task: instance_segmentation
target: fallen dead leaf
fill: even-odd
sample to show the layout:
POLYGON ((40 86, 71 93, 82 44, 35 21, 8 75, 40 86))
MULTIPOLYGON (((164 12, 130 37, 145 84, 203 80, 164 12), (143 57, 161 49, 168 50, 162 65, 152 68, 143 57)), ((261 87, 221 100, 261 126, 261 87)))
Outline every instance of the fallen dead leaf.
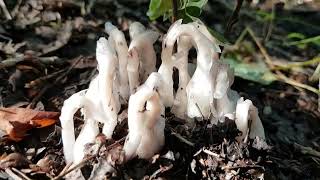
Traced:
POLYGON ((53 124, 57 121, 59 117, 59 113, 58 112, 54 112, 38 111, 30 109, 22 108, 0 108, 0 130, 2 130, 6 132, 10 140, 18 141, 22 140, 25 135, 27 131, 33 128, 41 128, 49 126, 53 124))
POLYGON ((27 165, 31 163, 30 162, 26 157, 19 153, 12 153, 4 157, 1 157, 0 162, 0 168, 3 169, 10 167, 22 167, 27 165))

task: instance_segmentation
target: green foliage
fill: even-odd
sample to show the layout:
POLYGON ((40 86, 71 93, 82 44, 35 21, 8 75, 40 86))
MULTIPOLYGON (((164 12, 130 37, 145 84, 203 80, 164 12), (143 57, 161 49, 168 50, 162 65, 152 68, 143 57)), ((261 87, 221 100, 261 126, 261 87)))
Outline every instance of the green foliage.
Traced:
POLYGON ((258 10, 256 13, 257 19, 258 21, 263 22, 271 21, 271 20, 275 19, 275 14, 273 12, 269 12, 261 10, 258 10))
POLYGON ((235 75, 244 79, 260 83, 265 85, 269 85, 270 84, 277 79, 273 73, 271 72, 263 61, 247 63, 245 63, 235 58, 229 57, 228 58, 224 58, 223 61, 229 64, 231 68, 234 68, 235 74, 235 75))
POLYGON ((172 4, 171 0, 151 0, 149 5, 149 9, 147 13, 148 17, 149 15, 150 20, 154 20, 160 17, 161 16, 165 17, 169 17, 169 14, 172 14, 172 4))
MULTIPOLYGON (((179 20, 180 18, 184 19, 185 22, 190 22, 194 20, 194 18, 199 17, 201 13, 203 8, 207 2, 207 0, 177 0, 178 4, 177 11, 178 9, 178 16, 179 20)), ((148 17, 149 16, 150 20, 155 20, 160 17, 163 16, 163 20, 166 20, 171 17, 173 13, 172 10, 172 0, 151 0, 149 5, 149 9, 147 13, 148 17)))
POLYGON ((306 49, 308 44, 312 44, 318 46, 320 46, 320 36, 310 37, 312 38, 307 38, 304 34, 295 32, 294 32, 287 35, 287 41, 285 43, 286 45, 291 46, 295 46, 301 49, 306 49))

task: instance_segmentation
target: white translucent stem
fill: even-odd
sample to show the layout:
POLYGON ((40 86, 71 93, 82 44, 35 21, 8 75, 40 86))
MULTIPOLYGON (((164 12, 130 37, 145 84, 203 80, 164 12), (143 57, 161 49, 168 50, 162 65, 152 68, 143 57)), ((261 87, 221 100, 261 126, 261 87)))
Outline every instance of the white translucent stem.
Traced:
POLYGON ((73 152, 75 141, 74 122, 73 117, 77 110, 83 107, 83 103, 82 98, 84 97, 85 91, 85 90, 74 94, 66 100, 64 102, 63 106, 61 110, 60 121, 62 129, 62 138, 64 155, 67 163, 69 163, 73 162, 73 152))
POLYGON ((137 89, 140 84, 139 77, 139 60, 138 53, 136 49, 137 48, 133 48, 129 51, 128 60, 128 64, 127 68, 129 80, 130 94, 131 94, 135 93, 137 89))
POLYGON ((99 132, 99 129, 97 121, 93 119, 87 119, 75 143, 74 149, 73 151, 74 163, 77 164, 81 162, 84 156, 85 145, 88 143, 92 143, 96 140, 95 139, 99 132))
MULTIPOLYGON (((113 84, 115 68, 116 57, 114 52, 105 38, 100 38, 97 43, 96 57, 98 62, 99 68, 98 82, 99 82, 98 90, 99 94, 96 96, 100 95, 103 109, 107 114, 108 115, 108 119, 106 119, 104 124, 105 126, 109 126, 110 123, 112 127, 113 125, 114 127, 117 122, 117 114, 119 110, 119 102, 115 101, 113 90, 113 84)), ((103 132, 105 135, 109 135, 113 133, 114 128, 108 127, 103 128, 103 132)), ((110 138, 110 136, 106 137, 110 138)))
POLYGON ((140 22, 134 22, 130 24, 129 29, 129 34, 132 41, 136 36, 137 36, 147 30, 146 29, 140 22))
POLYGON ((156 90, 159 84, 161 76, 156 73, 152 73, 147 80, 142 86, 138 88, 137 92, 131 96, 129 100, 128 115, 128 121, 129 133, 125 143, 124 148, 126 160, 129 160, 138 155, 141 158, 148 159, 152 157, 157 151, 159 151, 164 144, 164 121, 161 116, 162 105, 158 94, 156 90))
POLYGON ((242 132, 242 136, 238 137, 238 141, 242 141, 245 137, 250 130, 249 136, 250 138, 254 138, 257 136, 263 139, 265 139, 264 129, 258 114, 257 108, 253 105, 251 100, 245 100, 242 98, 240 98, 237 103, 236 112, 236 117, 235 122, 237 126, 237 128, 242 132), (251 125, 249 130, 249 121, 251 121, 251 125))
POLYGON ((114 44, 114 48, 115 48, 118 60, 119 67, 118 68, 118 73, 117 71, 120 81, 120 87, 119 85, 120 96, 126 101, 128 100, 129 96, 129 86, 127 69, 128 59, 128 48, 126 40, 124 35, 122 31, 120 31, 117 27, 113 25, 109 22, 108 21, 105 25, 106 32, 108 33, 110 37, 109 36, 110 42, 114 44))
POLYGON ((141 82, 144 82, 152 72, 156 71, 156 54, 152 44, 158 39, 159 35, 160 34, 154 31, 149 30, 133 37, 129 47, 129 52, 132 48, 136 48, 136 51, 137 49, 139 55, 140 61, 139 75, 141 82))

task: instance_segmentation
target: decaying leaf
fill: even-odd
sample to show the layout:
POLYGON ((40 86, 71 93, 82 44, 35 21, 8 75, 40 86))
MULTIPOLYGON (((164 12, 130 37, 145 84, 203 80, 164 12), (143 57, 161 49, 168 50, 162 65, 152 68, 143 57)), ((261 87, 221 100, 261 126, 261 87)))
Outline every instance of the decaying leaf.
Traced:
POLYGON ((22 167, 28 165, 30 163, 28 159, 26 159, 26 157, 19 153, 12 153, 0 159, 0 169, 4 169, 10 167, 22 167))
POLYGON ((275 82, 276 78, 274 74, 268 68, 265 63, 261 61, 248 63, 245 63, 233 58, 226 58, 222 60, 226 62, 231 66, 229 67, 234 68, 235 76, 241 77, 241 78, 260 83, 266 85, 271 84, 274 80, 275 82))
POLYGON ((25 135, 27 131, 33 128, 41 128, 52 125, 53 124, 57 121, 59 117, 59 113, 58 112, 54 112, 38 111, 30 109, 22 108, 0 108, 0 130, 2 130, 6 132, 10 140, 18 141, 22 140, 25 135))

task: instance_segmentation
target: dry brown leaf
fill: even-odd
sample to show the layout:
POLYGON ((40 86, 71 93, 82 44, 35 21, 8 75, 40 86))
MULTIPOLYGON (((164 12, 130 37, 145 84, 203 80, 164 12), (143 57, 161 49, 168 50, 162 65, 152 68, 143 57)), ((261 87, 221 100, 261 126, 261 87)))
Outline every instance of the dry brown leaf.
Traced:
POLYGON ((38 111, 30 109, 22 108, 0 108, 0 130, 1 130, 5 131, 8 135, 9 139, 16 141, 18 141, 22 140, 25 135, 27 131, 33 128, 41 128, 52 125, 52 124, 56 123, 59 117, 59 113, 58 112, 54 112, 38 111))
POLYGON ((0 169, 4 169, 10 167, 22 167, 28 165, 30 163, 28 159, 23 155, 19 153, 12 153, 4 157, 1 157, 0 162, 0 169))

